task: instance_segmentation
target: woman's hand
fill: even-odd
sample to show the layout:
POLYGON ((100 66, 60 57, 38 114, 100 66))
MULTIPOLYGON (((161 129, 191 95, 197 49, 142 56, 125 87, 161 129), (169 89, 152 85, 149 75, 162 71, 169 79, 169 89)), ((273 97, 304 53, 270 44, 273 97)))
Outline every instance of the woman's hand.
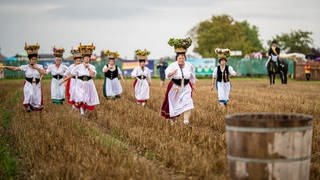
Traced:
POLYGON ((192 91, 195 93, 197 89, 195 84, 192 84, 192 91))
POLYGON ((173 70, 172 72, 170 72, 168 76, 170 77, 177 73, 178 69, 173 70))
POLYGON ((104 67, 104 72, 108 72, 110 69, 110 67, 106 67, 105 69, 104 67))

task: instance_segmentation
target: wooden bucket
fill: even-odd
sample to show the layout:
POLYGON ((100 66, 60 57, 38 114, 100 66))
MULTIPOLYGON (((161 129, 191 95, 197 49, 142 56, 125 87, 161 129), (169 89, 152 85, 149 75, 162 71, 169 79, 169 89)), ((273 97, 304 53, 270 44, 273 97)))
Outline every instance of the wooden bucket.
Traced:
POLYGON ((229 177, 232 179, 286 179, 294 180, 309 179, 309 178, 312 138, 312 116, 300 114, 295 114, 283 113, 279 114, 271 113, 249 113, 245 114, 239 114, 229 115, 225 116, 226 130, 227 152, 229 169, 229 177))

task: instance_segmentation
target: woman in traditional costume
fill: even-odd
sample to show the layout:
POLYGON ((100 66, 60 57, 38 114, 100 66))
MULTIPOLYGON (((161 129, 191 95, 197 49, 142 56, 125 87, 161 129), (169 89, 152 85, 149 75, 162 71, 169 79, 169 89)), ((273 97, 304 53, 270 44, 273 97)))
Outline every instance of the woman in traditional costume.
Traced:
POLYGON ((151 53, 145 49, 143 50, 137 49, 135 52, 136 56, 139 61, 139 66, 135 67, 132 72, 131 75, 135 79, 134 83, 134 87, 136 102, 139 105, 145 106, 147 101, 149 98, 149 87, 151 83, 151 71, 147 66, 146 68, 146 64, 147 56, 151 53))
POLYGON ((227 57, 230 53, 230 49, 224 49, 216 48, 215 51, 218 57, 219 61, 219 65, 214 69, 212 83, 212 87, 216 86, 216 88, 218 92, 218 100, 220 105, 225 107, 229 101, 229 96, 231 87, 230 82, 230 76, 236 76, 236 72, 234 70, 231 66, 226 64, 227 62, 227 57), (216 78, 216 83, 215 81, 216 78))
POLYGON ((61 82, 62 84, 64 75, 68 68, 66 65, 62 64, 62 59, 64 51, 64 49, 62 48, 58 48, 54 47, 53 50, 53 54, 56 58, 55 59, 55 64, 50 64, 46 70, 47 75, 48 74, 51 73, 52 77, 51 84, 51 99, 54 104, 63 104, 65 97, 65 86, 61 86, 60 84, 61 82))
POLYGON ((108 58, 108 64, 105 65, 102 70, 104 74, 105 77, 103 87, 103 92, 104 96, 108 99, 111 99, 120 98, 120 96, 122 92, 122 87, 119 80, 119 75, 123 83, 124 81, 124 79, 122 73, 120 69, 115 63, 116 60, 119 56, 118 52, 112 52, 106 49, 105 54, 108 58))
POLYGON ((42 65, 38 64, 37 63, 38 55, 38 51, 40 47, 38 44, 34 45, 29 45, 25 44, 25 49, 27 52, 29 60, 29 63, 26 65, 22 65, 18 67, 12 66, 3 66, 4 68, 15 71, 23 71, 25 74, 25 81, 23 90, 24 96, 23 104, 25 107, 27 112, 30 112, 34 110, 42 110, 43 106, 43 101, 41 83, 41 76, 46 74, 45 70, 44 70, 42 65))
POLYGON ((170 46, 174 46, 176 54, 176 61, 170 64, 165 70, 166 78, 170 79, 166 92, 164 101, 161 108, 161 116, 167 119, 172 119, 172 122, 175 122, 177 117, 183 114, 184 118, 183 123, 188 126, 191 114, 191 111, 194 107, 192 96, 192 93, 195 88, 195 83, 196 79, 194 66, 190 63, 186 62, 186 56, 185 54, 187 49, 191 44, 192 42, 190 38, 182 39, 175 39, 171 38, 168 42, 170 46))
POLYGON ((74 67, 70 74, 73 76, 77 76, 77 79, 74 91, 74 95, 75 107, 79 108, 80 110, 80 114, 85 116, 87 111, 91 111, 94 110, 95 106, 99 104, 100 104, 98 95, 93 79, 96 75, 96 71, 94 66, 89 63, 90 62, 90 58, 92 53, 95 48, 95 46, 91 45, 81 45, 81 42, 79 48, 80 49, 78 49, 83 56, 83 62, 80 64, 74 67))

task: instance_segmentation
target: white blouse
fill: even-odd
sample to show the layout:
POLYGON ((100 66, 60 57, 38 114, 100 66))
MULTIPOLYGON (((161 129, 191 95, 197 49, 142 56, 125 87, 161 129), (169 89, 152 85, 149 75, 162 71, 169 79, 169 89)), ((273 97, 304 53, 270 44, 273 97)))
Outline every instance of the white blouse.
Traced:
POLYGON ((131 73, 131 76, 134 77, 140 76, 142 75, 146 76, 149 81, 151 81, 151 71, 148 67, 144 67, 144 70, 141 70, 143 69, 139 66, 138 66, 136 67, 135 67, 131 73))
POLYGON ((68 67, 66 65, 60 64, 58 68, 55 64, 51 64, 51 66, 50 64, 46 70, 46 74, 51 73, 53 75, 58 75, 56 74, 62 75, 66 74, 65 73, 68 69, 68 67))
MULTIPOLYGON (((41 74, 40 74, 38 70, 32 68, 28 65, 22 65, 19 67, 21 70, 21 71, 25 72, 25 77, 30 78, 35 78, 40 79, 41 74)), ((38 68, 43 69, 43 66, 39 64, 37 64, 38 68)))
POLYGON ((189 62, 185 62, 185 64, 183 68, 180 68, 180 67, 177 62, 173 62, 167 67, 165 71, 166 77, 166 78, 171 79, 180 79, 184 78, 185 79, 189 79, 192 84, 195 84, 196 79, 195 70, 194 66, 190 63, 189 62), (169 74, 170 73, 174 71, 175 70, 177 70, 175 74, 170 77, 168 76, 169 74), (182 76, 183 73, 183 78, 182 76))
POLYGON ((89 68, 94 72, 94 76, 96 76, 96 73, 95 66, 94 66, 90 64, 88 64, 88 68, 86 68, 83 63, 81 64, 80 64, 74 67, 71 71, 71 75, 76 76, 90 76, 89 70, 87 69, 89 68))

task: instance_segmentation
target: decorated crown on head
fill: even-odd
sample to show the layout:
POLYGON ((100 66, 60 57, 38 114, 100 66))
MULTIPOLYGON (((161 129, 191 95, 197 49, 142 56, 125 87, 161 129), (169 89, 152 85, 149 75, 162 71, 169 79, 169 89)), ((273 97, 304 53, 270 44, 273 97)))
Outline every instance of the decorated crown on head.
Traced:
POLYGON ((54 45, 53 50, 53 55, 56 57, 60 57, 61 58, 62 57, 64 52, 65 52, 65 49, 63 48, 56 48, 54 45))
POLYGON ((24 48, 27 52, 28 55, 34 54, 38 54, 38 49, 39 51, 40 46, 37 42, 36 45, 27 45, 27 43, 25 43, 25 47, 24 48))
POLYGON ((109 50, 105 50, 107 51, 104 51, 104 54, 110 59, 115 59, 119 57, 120 55, 117 51, 113 52, 109 50))
POLYGON ((93 51, 95 50, 95 45, 94 47, 93 43, 90 45, 82 45, 80 42, 78 49, 80 53, 84 56, 91 56, 93 51))
POLYGON ((73 56, 74 59, 78 58, 82 58, 82 55, 79 50, 75 49, 72 48, 70 52, 73 56))
POLYGON ((187 38, 182 39, 176 38, 170 38, 168 42, 168 43, 170 46, 174 47, 176 53, 185 53, 190 46, 191 46, 192 42, 191 38, 189 37, 187 38))
POLYGON ((220 59, 227 58, 230 54, 230 49, 228 49, 216 48, 215 51, 216 55, 217 53, 218 59, 220 59))
POLYGON ((147 57, 150 53, 151 52, 146 49, 142 50, 141 49, 137 49, 136 51, 135 49, 135 53, 137 57, 137 59, 141 60, 139 59, 145 59, 143 60, 147 59, 147 57))

